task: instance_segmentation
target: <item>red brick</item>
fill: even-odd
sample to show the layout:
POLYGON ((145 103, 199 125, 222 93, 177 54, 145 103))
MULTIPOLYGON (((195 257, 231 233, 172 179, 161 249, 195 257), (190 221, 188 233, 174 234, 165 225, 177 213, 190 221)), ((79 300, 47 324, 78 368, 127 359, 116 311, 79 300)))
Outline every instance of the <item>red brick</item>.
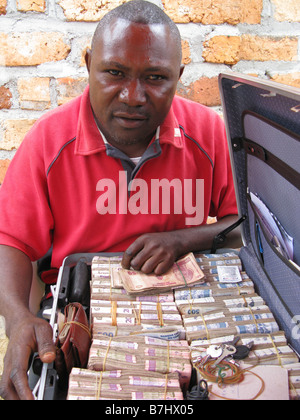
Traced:
POLYGON ((207 77, 203 77, 186 87, 182 83, 178 83, 177 94, 181 96, 202 104, 208 106, 217 106, 221 104, 219 89, 218 84, 218 77, 209 78, 207 77))
POLYGON ((11 103, 12 95, 9 89, 3 86, 0 86, 0 109, 7 109, 11 108, 11 103))

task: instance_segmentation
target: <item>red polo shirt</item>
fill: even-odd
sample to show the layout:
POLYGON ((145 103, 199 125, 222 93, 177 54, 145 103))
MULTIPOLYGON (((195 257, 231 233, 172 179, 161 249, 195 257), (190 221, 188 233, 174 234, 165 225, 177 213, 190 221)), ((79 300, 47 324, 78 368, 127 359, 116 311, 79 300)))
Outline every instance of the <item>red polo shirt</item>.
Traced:
POLYGON ((123 153, 104 142, 93 117, 87 88, 81 96, 63 106, 49 112, 36 123, 26 136, 11 163, 0 192, 0 243, 18 248, 29 256, 33 261, 42 257, 53 244, 52 267, 60 267, 65 256, 80 252, 109 252, 124 251, 140 235, 147 232, 169 231, 188 227, 205 222, 209 215, 221 218, 227 215, 237 213, 231 170, 223 122, 215 112, 198 104, 175 96, 172 107, 165 121, 160 128, 158 137, 153 139, 137 167, 123 153))

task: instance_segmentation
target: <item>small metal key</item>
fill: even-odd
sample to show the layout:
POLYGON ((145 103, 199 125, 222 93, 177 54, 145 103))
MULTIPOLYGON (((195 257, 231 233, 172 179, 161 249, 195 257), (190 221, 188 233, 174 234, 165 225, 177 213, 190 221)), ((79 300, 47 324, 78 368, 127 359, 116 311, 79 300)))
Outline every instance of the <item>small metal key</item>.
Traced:
POLYGON ((223 351, 221 355, 212 366, 215 367, 220 363, 227 357, 232 355, 236 353, 236 349, 234 346, 230 345, 223 345, 222 347, 223 351))
POLYGON ((222 355, 223 351, 222 347, 218 345, 210 345, 207 349, 206 353, 212 358, 215 359, 219 358, 222 355))

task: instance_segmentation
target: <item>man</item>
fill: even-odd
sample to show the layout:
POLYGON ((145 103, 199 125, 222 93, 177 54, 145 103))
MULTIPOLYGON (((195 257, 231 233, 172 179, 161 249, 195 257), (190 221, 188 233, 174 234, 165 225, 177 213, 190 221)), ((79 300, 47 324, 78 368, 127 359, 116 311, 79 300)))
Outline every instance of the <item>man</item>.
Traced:
POLYGON ((182 73, 180 36, 176 25, 156 6, 145 1, 134 0, 108 13, 99 24, 94 35, 91 51, 86 53, 86 62, 89 74, 89 86, 80 97, 44 116, 27 135, 11 164, 0 194, 1 219, 0 224, 0 311, 5 316, 7 333, 10 339, 1 385, 1 395, 7 399, 31 399, 32 395, 27 383, 26 373, 30 354, 37 350, 43 362, 53 362, 55 355, 51 329, 47 323, 30 313, 28 305, 32 274, 32 261, 39 260, 52 245, 52 268, 57 270, 66 255, 78 252, 105 252, 124 251, 123 267, 133 267, 147 273, 161 274, 170 268, 176 259, 188 252, 210 248, 215 235, 234 222, 237 213, 231 172, 223 125, 219 117, 210 110, 181 98, 174 97, 178 80, 182 73), (213 225, 204 224, 209 214, 219 220, 213 225))

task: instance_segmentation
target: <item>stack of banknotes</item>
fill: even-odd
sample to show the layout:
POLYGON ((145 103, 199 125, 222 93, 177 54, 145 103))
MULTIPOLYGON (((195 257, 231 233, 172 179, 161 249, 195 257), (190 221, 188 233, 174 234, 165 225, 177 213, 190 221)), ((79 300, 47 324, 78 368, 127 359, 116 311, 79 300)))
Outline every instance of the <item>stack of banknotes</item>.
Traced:
POLYGON ((186 333, 186 337, 189 342, 199 338, 208 338, 217 337, 224 334, 224 330, 228 334, 238 335, 250 333, 257 334, 273 333, 279 331, 279 327, 268 307, 264 306, 251 308, 247 307, 243 308, 236 308, 213 311, 193 317, 188 316, 183 318, 186 333))
POLYGON ((100 372, 84 369, 74 368, 70 376, 69 385, 68 400, 183 400, 183 396, 177 374, 173 373, 164 374, 137 369, 133 372, 123 370, 117 370, 100 372))
POLYGON ((181 387, 183 388, 188 386, 191 375, 190 349, 188 344, 185 340, 171 341, 145 336, 135 335, 125 336, 109 337, 103 336, 98 339, 94 339, 90 351, 88 366, 89 369, 97 371, 113 370, 118 366, 123 368, 121 369, 135 374, 135 371, 156 372, 163 374, 172 373, 177 373, 181 387))
POLYGON ((255 293, 254 283, 242 269, 241 260, 233 254, 224 254, 220 255, 196 255, 196 260, 205 274, 205 283, 200 286, 196 285, 192 287, 184 288, 174 291, 175 302, 181 314, 186 334, 186 338, 190 343, 194 340, 214 338, 230 334, 236 335, 245 334, 265 334, 279 331, 279 327, 272 313, 261 297, 255 293))
MULTIPOLYGON (((261 364, 268 365, 287 365, 299 362, 298 361, 298 357, 288 344, 285 335, 283 331, 278 331, 268 334, 241 334, 237 343, 237 345, 241 345, 250 346, 251 348, 249 355, 242 361, 251 365, 261 364)), ((193 341, 191 347, 191 351, 192 357, 199 357, 199 355, 204 355, 206 349, 211 345, 217 345, 231 343, 237 335, 227 335, 227 330, 225 336, 209 339, 201 339, 193 341)))
POLYGON ((174 297, 172 289, 165 293, 158 289, 155 294, 129 295, 121 282, 118 272, 121 268, 122 257, 118 256, 112 257, 97 256, 93 258, 92 267, 91 292, 91 299, 94 300, 122 301, 122 300, 158 302, 174 302, 174 297))
POLYGON ((127 270, 122 268, 118 269, 113 269, 114 273, 113 277, 119 279, 114 281, 114 285, 117 284, 124 287, 128 294, 150 294, 167 291, 182 287, 188 287, 196 283, 203 283, 204 275, 195 258, 193 253, 190 253, 177 261, 175 263, 168 272, 161 276, 153 274, 143 274, 142 272, 133 270, 127 270))
POLYGON ((93 300, 91 302, 91 319, 93 326, 93 333, 94 337, 101 335, 107 335, 112 336, 119 335, 123 335, 135 333, 140 333, 146 330, 157 330, 158 336, 169 337, 171 333, 173 338, 181 339, 185 339, 185 330, 183 326, 182 318, 175 303, 173 302, 163 302, 119 301, 93 300))

